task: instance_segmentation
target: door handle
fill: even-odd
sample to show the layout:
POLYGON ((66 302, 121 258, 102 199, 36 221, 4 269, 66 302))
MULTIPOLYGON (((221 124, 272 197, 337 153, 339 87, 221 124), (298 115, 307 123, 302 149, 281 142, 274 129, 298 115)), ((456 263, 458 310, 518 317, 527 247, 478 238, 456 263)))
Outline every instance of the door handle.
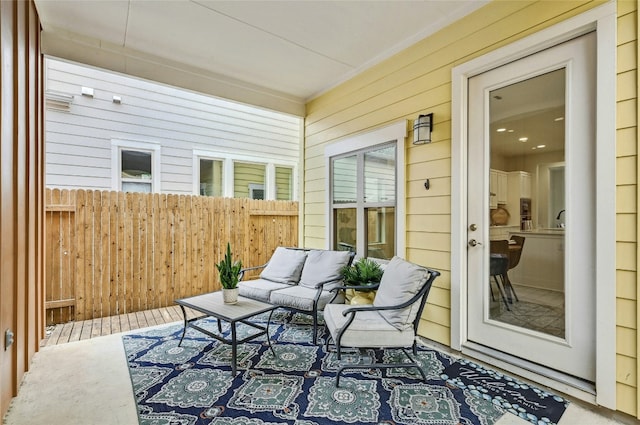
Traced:
POLYGON ((482 243, 477 241, 478 240, 472 239, 470 240, 469 240, 468 244, 470 247, 474 247, 478 245, 482 245, 482 243))

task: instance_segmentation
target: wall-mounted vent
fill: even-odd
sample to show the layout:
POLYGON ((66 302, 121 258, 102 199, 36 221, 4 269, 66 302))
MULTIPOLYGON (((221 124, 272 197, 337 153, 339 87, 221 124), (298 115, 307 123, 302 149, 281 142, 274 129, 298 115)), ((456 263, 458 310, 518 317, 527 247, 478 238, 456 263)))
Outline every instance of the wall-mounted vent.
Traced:
POLYGON ((74 99, 73 95, 62 92, 53 91, 47 90, 45 93, 46 105, 47 109, 62 111, 70 111, 70 105, 74 99))

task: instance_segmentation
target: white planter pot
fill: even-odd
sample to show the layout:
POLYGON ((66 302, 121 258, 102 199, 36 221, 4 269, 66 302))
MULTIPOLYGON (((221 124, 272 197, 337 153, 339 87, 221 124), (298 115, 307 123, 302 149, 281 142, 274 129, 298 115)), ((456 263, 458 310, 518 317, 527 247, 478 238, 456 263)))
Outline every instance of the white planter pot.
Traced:
POLYGON ((228 289, 223 288, 222 291, 223 296, 223 300, 225 304, 233 304, 237 303, 239 290, 238 288, 228 289))

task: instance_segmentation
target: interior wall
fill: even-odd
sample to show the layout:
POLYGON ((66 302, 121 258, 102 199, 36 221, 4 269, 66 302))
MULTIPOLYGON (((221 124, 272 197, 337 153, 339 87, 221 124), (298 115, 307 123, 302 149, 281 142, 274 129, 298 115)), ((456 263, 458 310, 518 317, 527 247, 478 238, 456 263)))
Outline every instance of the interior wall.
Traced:
POLYGON ((17 393, 23 375, 27 371, 44 332, 43 273, 43 235, 44 191, 43 166, 41 72, 42 61, 39 47, 40 25, 34 3, 30 1, 0 1, 0 251, 0 340, 2 344, 0 351, 0 413, 4 416, 11 400, 17 393), (13 332, 15 341, 8 346, 5 336, 6 330, 13 332))
MULTIPOLYGON (((406 257, 412 261, 439 269, 443 274, 434 284, 419 331, 421 335, 450 346, 451 306, 451 245, 451 71, 453 67, 490 52, 604 3, 603 1, 555 2, 529 0, 516 2, 493 1, 477 11, 308 103, 305 124, 305 163, 304 246, 323 246, 326 224, 324 147, 345 137, 371 130, 401 119, 413 120, 420 114, 434 112, 435 125, 431 145, 412 146, 410 133, 405 146, 407 162, 406 176, 406 257), (426 192, 422 184, 427 177, 432 188, 426 192)), ((640 253, 636 246, 640 231, 637 220, 638 201, 637 138, 638 37, 637 0, 618 0, 617 55, 617 85, 618 91, 616 155, 617 271, 617 345, 616 350, 617 410, 640 418, 640 393, 637 389, 640 369, 637 303, 640 293, 637 276, 637 269, 640 253)))

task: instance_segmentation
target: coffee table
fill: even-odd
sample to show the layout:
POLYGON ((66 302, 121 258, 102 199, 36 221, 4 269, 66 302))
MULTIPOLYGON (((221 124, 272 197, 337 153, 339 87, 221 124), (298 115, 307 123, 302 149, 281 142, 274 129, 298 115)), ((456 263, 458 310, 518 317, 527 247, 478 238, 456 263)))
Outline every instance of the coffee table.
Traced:
POLYGON ((223 303, 222 291, 218 291, 201 295, 176 300, 175 303, 181 307, 184 319, 184 328, 182 336, 178 345, 182 343, 188 327, 193 328, 223 343, 231 345, 232 353, 232 376, 236 376, 237 349, 238 345, 266 334, 268 346, 275 358, 275 354, 269 338, 268 331, 272 313, 279 306, 239 296, 237 304, 227 304, 223 303), (218 319, 218 335, 193 323, 205 317, 213 317, 218 319), (252 327, 260 331, 238 340, 236 324, 241 323, 252 327), (248 319, 266 312, 271 312, 265 327, 248 321, 248 319), (221 321, 229 322, 231 330, 231 339, 222 336, 221 321), (185 307, 200 311, 204 315, 187 320, 185 307))

